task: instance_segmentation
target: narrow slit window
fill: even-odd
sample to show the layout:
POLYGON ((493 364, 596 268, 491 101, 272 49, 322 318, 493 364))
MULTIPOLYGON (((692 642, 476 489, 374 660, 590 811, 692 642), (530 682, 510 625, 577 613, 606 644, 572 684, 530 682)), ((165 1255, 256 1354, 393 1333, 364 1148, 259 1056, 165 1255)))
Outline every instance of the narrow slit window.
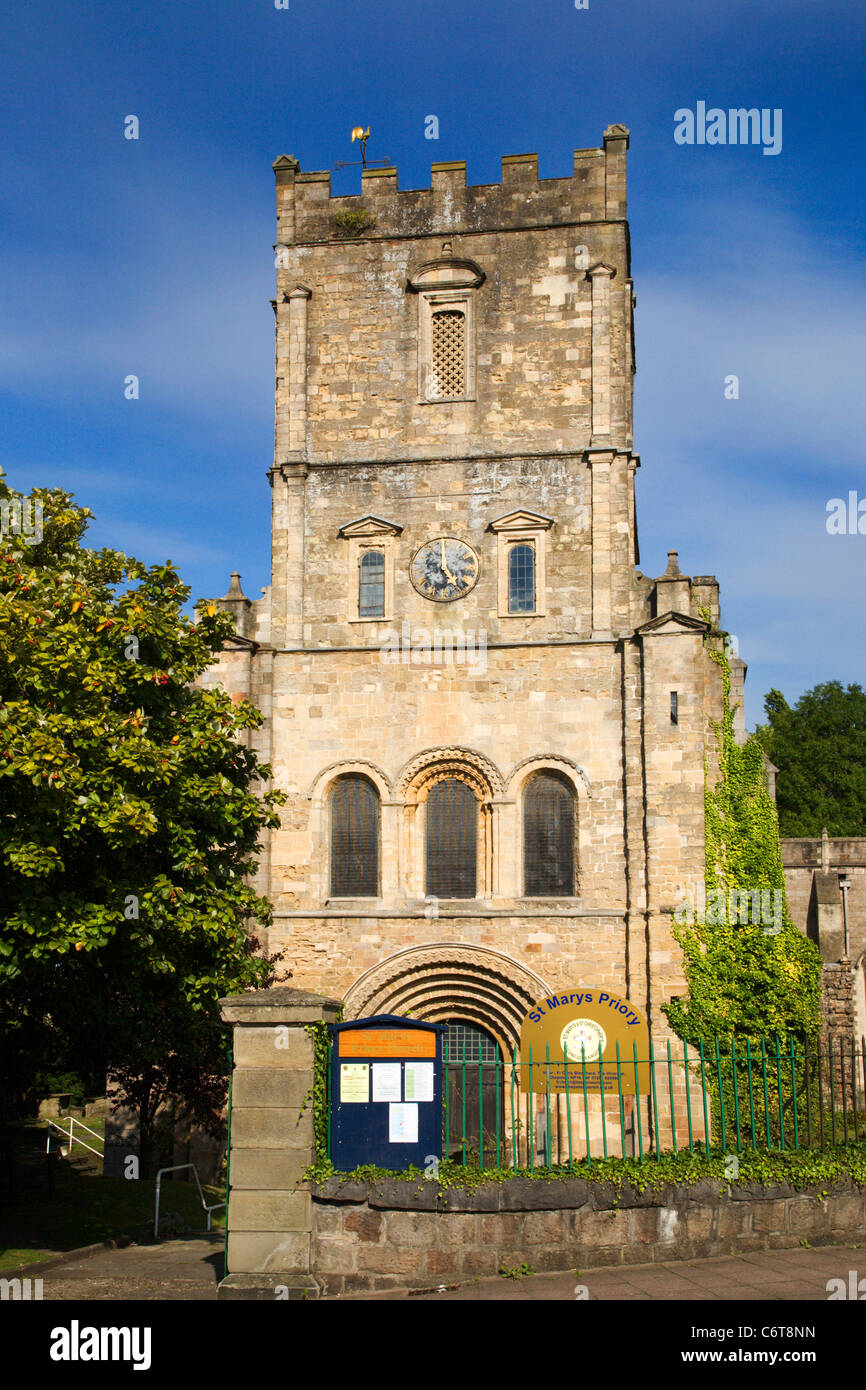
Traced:
POLYGON ((362 556, 360 563, 359 604, 359 617, 385 617, 385 556, 382 550, 368 550, 362 556))
POLYGON ((536 607, 535 562, 534 546, 522 543, 511 546, 508 557, 508 613, 533 613, 536 607))
POLYGON ((432 313, 432 359, 429 392, 431 398, 439 399, 462 398, 466 393, 466 319, 462 310, 444 309, 432 313))
POLYGON ((574 894, 574 834, 575 820, 574 793, 569 784, 558 773, 542 771, 529 777, 524 797, 524 860, 526 896, 570 896, 574 894))
POLYGON ((670 694, 670 719, 672 724, 678 724, 678 692, 673 690, 670 694))
POLYGON ((330 799, 330 839, 331 857, 330 892, 332 897, 378 897, 379 855, 379 797, 376 788, 363 776, 351 774, 340 778, 335 782, 330 799))
POLYGON ((456 778, 445 778, 433 785, 426 802, 426 894, 440 898, 474 898, 476 894, 478 802, 469 785, 456 778))

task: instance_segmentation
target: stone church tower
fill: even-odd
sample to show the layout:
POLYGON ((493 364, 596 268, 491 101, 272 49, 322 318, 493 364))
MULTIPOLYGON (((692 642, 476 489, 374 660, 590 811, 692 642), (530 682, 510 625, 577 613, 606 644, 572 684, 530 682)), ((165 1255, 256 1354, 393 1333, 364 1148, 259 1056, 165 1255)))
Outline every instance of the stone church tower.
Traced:
POLYGON ((682 575, 673 550, 664 574, 653 580, 640 572, 634 495, 633 400, 633 295, 626 203, 627 128, 613 124, 599 148, 577 150, 569 177, 539 180, 535 154, 504 157, 500 184, 467 187, 464 162, 433 164, 431 189, 400 191, 396 168, 364 170, 361 196, 332 197, 328 172, 305 172, 287 155, 275 161, 277 205, 276 397, 271 584, 258 601, 244 597, 237 574, 221 604, 235 617, 237 634, 208 678, 253 701, 267 717, 254 742, 289 799, 263 850, 258 887, 275 906, 270 949, 286 948, 294 985, 342 999, 347 1019, 389 1011, 447 1023, 485 1059, 496 1044, 510 1056, 525 1012, 544 995, 589 984, 619 992, 648 1011, 655 1038, 667 1035, 660 1004, 683 988, 679 953, 669 929, 677 901, 704 901, 704 757, 712 757, 711 719, 720 717, 720 678, 704 647, 705 632, 720 625, 717 581, 682 575))

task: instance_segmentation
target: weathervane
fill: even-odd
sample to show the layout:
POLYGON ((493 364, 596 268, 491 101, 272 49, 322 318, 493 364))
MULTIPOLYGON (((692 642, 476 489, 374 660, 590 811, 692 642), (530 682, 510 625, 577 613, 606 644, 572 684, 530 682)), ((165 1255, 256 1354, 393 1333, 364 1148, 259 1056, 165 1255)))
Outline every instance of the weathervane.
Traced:
MULTIPOLYGON (((361 126, 357 126, 352 129, 351 136, 352 144, 357 139, 360 145, 362 157, 361 164, 362 168, 368 168, 368 163, 366 156, 366 143, 370 135, 369 125, 366 130, 361 126)), ((339 169, 347 167, 357 167, 358 161, 336 161, 334 168, 339 169)), ((381 165, 386 168, 391 164, 389 159, 369 161, 371 165, 381 165)))

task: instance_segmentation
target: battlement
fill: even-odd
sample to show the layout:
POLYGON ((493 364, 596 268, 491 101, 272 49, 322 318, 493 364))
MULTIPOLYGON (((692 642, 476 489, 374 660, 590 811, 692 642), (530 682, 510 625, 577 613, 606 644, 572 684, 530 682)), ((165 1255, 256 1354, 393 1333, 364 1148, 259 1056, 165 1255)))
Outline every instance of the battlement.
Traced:
POLYGON ((626 154, 630 134, 624 125, 612 125, 604 132, 602 148, 575 150, 572 176, 539 180, 537 153, 503 156, 501 184, 466 185, 466 161, 433 163, 430 188, 399 190, 397 168, 364 169, 361 195, 332 196, 329 171, 302 172, 298 160, 283 154, 274 163, 277 196, 278 244, 321 242, 468 233, 598 221, 623 221, 626 215, 626 154))

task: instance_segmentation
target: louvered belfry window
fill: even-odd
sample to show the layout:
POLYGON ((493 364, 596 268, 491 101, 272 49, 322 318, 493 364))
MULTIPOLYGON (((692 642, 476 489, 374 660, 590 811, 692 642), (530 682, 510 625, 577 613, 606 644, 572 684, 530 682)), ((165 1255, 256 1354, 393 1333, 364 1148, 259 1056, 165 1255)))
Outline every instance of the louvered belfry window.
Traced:
POLYGON ((525 896, 571 896, 574 892, 574 835, 575 813, 573 790, 564 778, 555 772, 541 770, 529 777, 524 796, 525 896))
POLYGON ((465 337, 465 316, 462 310, 446 309, 432 313, 432 375, 430 396, 438 399, 461 398, 466 394, 465 377, 466 344, 465 337))
POLYGON ((379 825, 379 797, 375 787, 363 776, 351 774, 340 778, 334 784, 330 799, 331 897, 376 897, 378 893, 379 825))
POLYGON ((426 894, 442 898, 472 898, 476 895, 478 803, 472 790, 465 782, 453 777, 436 782, 428 796, 426 804, 426 894))

